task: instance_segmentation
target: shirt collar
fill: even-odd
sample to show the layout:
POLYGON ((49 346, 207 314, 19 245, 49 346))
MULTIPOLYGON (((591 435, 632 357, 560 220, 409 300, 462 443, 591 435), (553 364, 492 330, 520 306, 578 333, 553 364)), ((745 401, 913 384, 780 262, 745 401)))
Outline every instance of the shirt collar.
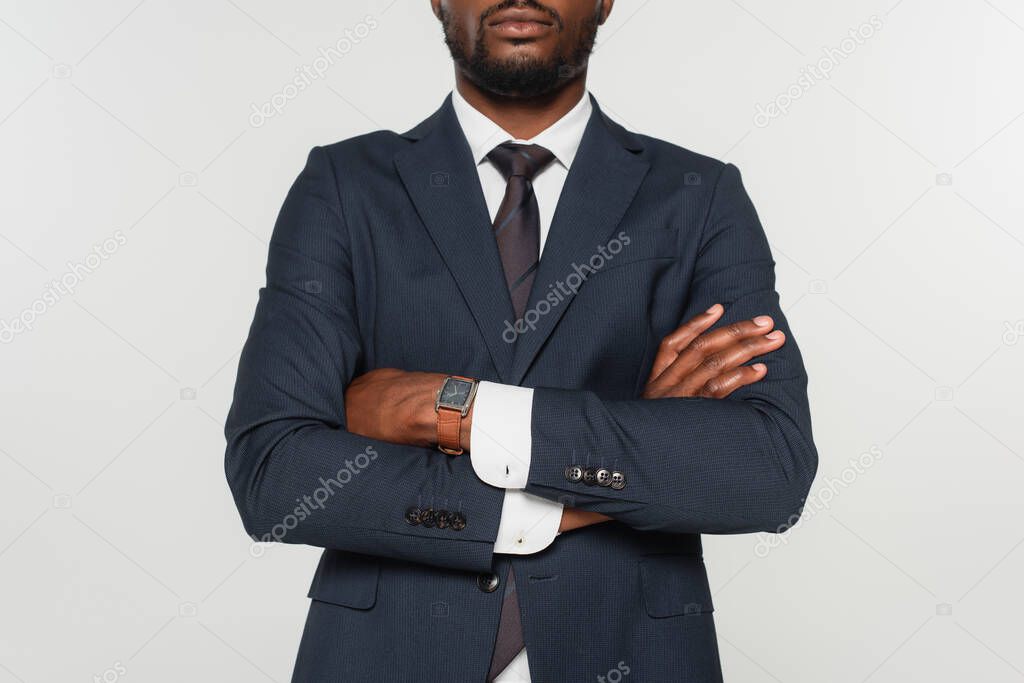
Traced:
POLYGON ((508 141, 540 145, 551 151, 555 157, 566 169, 570 168, 579 147, 593 108, 589 94, 586 91, 580 101, 560 119, 530 140, 517 139, 466 101, 456 88, 452 92, 452 103, 458 120, 468 141, 475 163, 480 165, 495 146, 508 141))

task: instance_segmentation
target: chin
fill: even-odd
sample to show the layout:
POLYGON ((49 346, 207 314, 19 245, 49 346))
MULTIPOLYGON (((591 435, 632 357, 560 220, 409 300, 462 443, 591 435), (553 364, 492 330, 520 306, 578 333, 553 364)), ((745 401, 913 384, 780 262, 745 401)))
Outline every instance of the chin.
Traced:
POLYGON ((547 63, 553 61, 557 55, 557 51, 537 41, 522 41, 498 40, 488 46, 488 57, 495 61, 514 62, 525 60, 547 63))

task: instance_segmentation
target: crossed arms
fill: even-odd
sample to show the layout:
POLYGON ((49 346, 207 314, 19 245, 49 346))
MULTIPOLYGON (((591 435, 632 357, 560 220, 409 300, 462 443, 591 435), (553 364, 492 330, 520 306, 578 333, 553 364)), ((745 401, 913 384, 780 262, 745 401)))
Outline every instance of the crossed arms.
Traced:
MULTIPOLYGON (((686 397, 725 398, 738 389, 763 379, 768 371, 764 363, 746 364, 751 360, 781 347, 785 341, 784 332, 772 329, 774 322, 769 316, 761 316, 708 331, 723 315, 724 307, 717 304, 688 321, 662 340, 643 394, 644 399, 657 399, 686 397)), ((387 442, 427 447, 436 446, 436 426, 434 400, 446 374, 409 372, 391 368, 382 368, 365 373, 351 382, 346 390, 345 409, 348 431, 387 442)), ((563 532, 610 520, 610 516, 591 510, 565 507, 557 530, 563 532)), ((473 412, 472 407, 461 424, 461 447, 468 452, 472 450, 473 412)))
MULTIPOLYGON (((373 387, 374 378, 356 381, 365 369, 358 325, 350 238, 331 165, 322 149, 316 148, 286 199, 271 240, 266 280, 240 363, 233 404, 227 420, 226 474, 246 529, 256 539, 300 543, 474 571, 489 569, 504 491, 479 481, 469 457, 449 457, 432 448, 434 386, 425 377, 419 390, 408 382, 390 382, 414 397, 391 407, 388 421, 362 411, 359 390, 373 387), (461 530, 412 527, 403 520, 405 508, 427 498, 456 504, 468 523, 461 530)), ((608 402, 589 391, 535 388, 532 417, 532 457, 526 492, 552 500, 572 495, 573 509, 562 522, 566 529, 610 517, 636 529, 684 533, 782 532, 795 522, 816 470, 803 364, 795 342, 749 333, 755 317, 769 316, 777 330, 789 333, 774 290, 774 264, 762 229, 734 166, 723 166, 702 233, 700 252, 682 320, 692 320, 719 302, 710 324, 719 325, 694 346, 683 331, 662 346, 644 398, 608 402), (574 452, 613 453, 630 484, 622 490, 569 482, 564 475, 574 452), (743 366, 739 359, 753 352, 764 367, 743 366), (716 334, 725 345, 708 354, 708 338, 716 334), (698 381, 710 371, 712 383, 698 381)))

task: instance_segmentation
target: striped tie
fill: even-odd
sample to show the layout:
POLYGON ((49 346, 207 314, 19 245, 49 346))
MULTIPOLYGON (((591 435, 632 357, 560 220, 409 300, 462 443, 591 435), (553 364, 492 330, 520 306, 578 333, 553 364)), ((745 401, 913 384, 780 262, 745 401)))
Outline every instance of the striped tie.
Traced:
MULTIPOLYGON (((540 220, 538 207, 532 184, 534 177, 554 160, 554 154, 543 147, 508 142, 495 147, 487 157, 505 177, 507 185, 505 194, 494 221, 494 232, 516 317, 521 318, 524 314, 539 261, 540 247, 540 220)), ((503 599, 497 636, 487 681, 491 682, 501 673, 524 647, 522 628, 513 572, 510 567, 503 599)))
POLYGON ((539 211, 532 183, 535 176, 555 159, 553 153, 538 145, 527 145, 508 142, 495 147, 487 157, 503 175, 507 182, 506 191, 494 221, 494 234, 497 242, 507 284, 517 319, 523 317, 538 264, 540 249, 540 222, 539 211))

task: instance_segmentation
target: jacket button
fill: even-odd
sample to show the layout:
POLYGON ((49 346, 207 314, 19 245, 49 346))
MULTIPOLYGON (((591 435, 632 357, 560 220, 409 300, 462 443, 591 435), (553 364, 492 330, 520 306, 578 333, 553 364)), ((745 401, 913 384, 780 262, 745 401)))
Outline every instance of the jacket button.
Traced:
POLYGON ((435 521, 437 528, 441 529, 445 529, 449 527, 450 521, 450 517, 448 511, 444 510, 440 510, 435 513, 435 521))
POLYGON ((625 486, 625 479, 624 475, 620 472, 616 471, 611 473, 611 481, 610 485, 612 489, 618 490, 622 490, 625 486))
POLYGON ((499 584, 499 579, 497 575, 492 573, 485 573, 479 575, 477 579, 478 588, 483 592, 488 593, 493 593, 497 588, 499 584))
POLYGON ((599 486, 606 487, 611 484, 611 472, 605 468, 601 468, 596 471, 595 476, 596 482, 599 486))
POLYGON ((466 527, 467 523, 466 517, 460 512, 450 514, 449 523, 450 528, 455 531, 461 531, 466 527))
POLYGON ((433 528, 435 525, 435 511, 431 508, 427 508, 421 511, 420 521, 423 526, 427 528, 433 528))
POLYGON ((416 507, 409 507, 405 513, 405 521, 409 524, 414 526, 420 524, 421 520, 421 510, 416 507))
POLYGON ((564 475, 567 480, 574 483, 579 482, 583 476, 583 471, 581 467, 577 465, 573 465, 566 468, 564 475))
POLYGON ((592 468, 588 468, 584 470, 582 479, 584 484, 589 485, 594 485, 596 481, 596 470, 592 468))

